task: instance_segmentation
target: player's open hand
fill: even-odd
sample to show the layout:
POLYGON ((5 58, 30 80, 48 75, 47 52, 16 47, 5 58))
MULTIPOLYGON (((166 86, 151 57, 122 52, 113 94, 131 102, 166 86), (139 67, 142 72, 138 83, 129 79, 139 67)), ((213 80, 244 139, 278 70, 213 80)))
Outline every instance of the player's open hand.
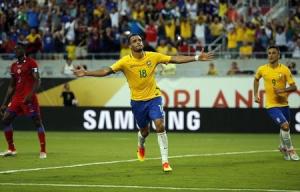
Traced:
POLYGON ((256 103, 260 103, 261 99, 260 101, 260 97, 256 96, 255 97, 255 101, 256 103))
POLYGON ((209 52, 205 53, 204 50, 204 48, 202 48, 201 53, 199 59, 199 60, 204 61, 209 61, 214 59, 214 53, 213 52, 209 52))
POLYGON ((83 68, 84 67, 80 65, 78 66, 74 66, 76 67, 72 70, 74 75, 78 77, 82 77, 85 76, 86 72, 87 71, 83 68))

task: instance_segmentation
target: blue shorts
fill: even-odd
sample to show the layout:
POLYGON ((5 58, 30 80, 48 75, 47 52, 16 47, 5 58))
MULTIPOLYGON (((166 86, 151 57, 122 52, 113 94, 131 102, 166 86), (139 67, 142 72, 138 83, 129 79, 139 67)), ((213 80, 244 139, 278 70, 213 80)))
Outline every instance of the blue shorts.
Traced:
POLYGON ((285 122, 290 122, 290 111, 288 106, 284 107, 276 107, 267 109, 267 112, 269 115, 273 120, 276 124, 281 125, 285 122))
POLYGON ((131 100, 132 111, 136 122, 138 127, 139 128, 143 128, 147 127, 152 120, 154 120, 164 118, 164 114, 162 102, 162 97, 156 97, 152 99, 147 101, 137 101, 131 100))

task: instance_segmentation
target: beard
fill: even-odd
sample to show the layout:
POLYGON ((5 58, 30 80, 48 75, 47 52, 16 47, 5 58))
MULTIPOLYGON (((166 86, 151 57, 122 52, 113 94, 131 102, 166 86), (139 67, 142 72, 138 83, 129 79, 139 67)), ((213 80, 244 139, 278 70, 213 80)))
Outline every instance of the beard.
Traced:
POLYGON ((137 48, 133 51, 138 52, 139 52, 139 53, 143 51, 143 48, 137 48))

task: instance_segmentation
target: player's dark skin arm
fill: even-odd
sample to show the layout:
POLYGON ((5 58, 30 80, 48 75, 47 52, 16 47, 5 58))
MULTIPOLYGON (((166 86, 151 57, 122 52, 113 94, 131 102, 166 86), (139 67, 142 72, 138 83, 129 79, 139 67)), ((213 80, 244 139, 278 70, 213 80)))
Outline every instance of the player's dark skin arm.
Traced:
POLYGON ((16 83, 14 78, 12 77, 10 80, 9 84, 5 97, 1 106, 1 110, 0 111, 1 115, 3 115, 5 110, 6 110, 8 104, 11 99, 12 96, 15 91, 15 89, 16 83))
POLYGON ((115 72, 113 72, 113 71, 110 67, 106 67, 99 70, 91 71, 87 71, 81 66, 77 66, 73 71, 75 76, 76 75, 78 77, 89 76, 98 77, 102 77, 107 76, 115 72))
POLYGON ((34 80, 33 86, 31 92, 26 96, 25 97, 23 101, 25 103, 27 103, 31 101, 32 97, 37 91, 40 85, 41 80, 40 79, 39 73, 37 72, 33 72, 33 75, 32 73, 34 80))

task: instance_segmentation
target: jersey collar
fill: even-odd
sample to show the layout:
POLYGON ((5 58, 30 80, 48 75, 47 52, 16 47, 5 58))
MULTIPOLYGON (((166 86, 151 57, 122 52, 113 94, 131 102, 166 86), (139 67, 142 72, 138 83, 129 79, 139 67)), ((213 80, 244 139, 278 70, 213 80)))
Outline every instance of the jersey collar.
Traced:
POLYGON ((20 63, 18 59, 16 63, 19 64, 21 64, 25 63, 27 58, 25 57, 27 56, 24 57, 22 63, 21 61, 20 63))

